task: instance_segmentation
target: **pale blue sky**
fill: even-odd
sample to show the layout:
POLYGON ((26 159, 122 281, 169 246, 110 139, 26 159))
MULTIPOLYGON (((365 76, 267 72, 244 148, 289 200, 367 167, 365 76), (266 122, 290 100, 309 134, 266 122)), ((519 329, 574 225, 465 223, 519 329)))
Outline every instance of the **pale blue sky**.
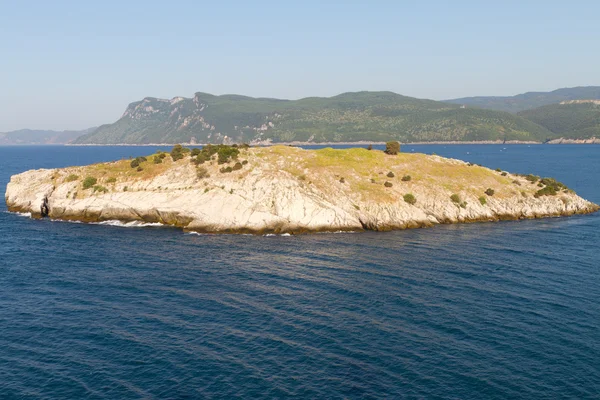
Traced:
POLYGON ((389 90, 413 97, 443 99, 476 95, 510 95, 528 91, 544 91, 564 87, 600 84, 600 1, 592 1, 338 1, 160 1, 114 0, 92 1, 26 1, 0 0, 0 132, 23 128, 50 129, 77 129, 117 121, 127 104, 147 96, 169 98, 180 95, 190 97, 197 91, 219 94, 232 93, 263 97, 298 98, 309 96, 329 96, 348 91, 369 90, 389 90))

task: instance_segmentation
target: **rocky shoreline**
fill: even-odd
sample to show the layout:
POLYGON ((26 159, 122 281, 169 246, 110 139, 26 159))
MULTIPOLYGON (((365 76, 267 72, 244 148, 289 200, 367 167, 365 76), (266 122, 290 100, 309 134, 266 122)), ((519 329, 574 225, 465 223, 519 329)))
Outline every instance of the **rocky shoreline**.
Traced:
POLYGON ((215 156, 199 165, 189 153, 176 162, 167 155, 161 163, 154 163, 151 157, 137 168, 131 168, 129 160, 79 167, 29 171, 13 176, 7 187, 5 199, 9 211, 27 213, 37 218, 43 217, 43 206, 47 207, 47 216, 54 219, 88 222, 110 221, 159 223, 202 233, 249 233, 253 234, 330 232, 371 230, 382 231, 433 226, 437 224, 526 219, 584 214, 598 211, 598 206, 583 199, 568 189, 560 187, 554 195, 538 195, 545 189, 544 181, 493 170, 456 160, 418 154, 387 155, 380 151, 359 148, 340 150, 329 149, 309 150, 283 146, 242 149, 234 160, 219 165, 215 156), (94 184, 85 188, 87 178, 93 178, 94 184))

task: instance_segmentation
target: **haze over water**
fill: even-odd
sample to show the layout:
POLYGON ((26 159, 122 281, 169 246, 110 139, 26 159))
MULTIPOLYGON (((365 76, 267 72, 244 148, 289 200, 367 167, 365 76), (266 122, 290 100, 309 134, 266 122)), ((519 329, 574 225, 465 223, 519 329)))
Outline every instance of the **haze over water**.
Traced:
MULTIPOLYGON (((600 397, 600 264, 597 251, 600 240, 600 215, 513 222, 438 226, 434 228, 383 233, 328 234, 287 236, 190 235, 171 228, 130 228, 34 220, 6 212, 4 202, 0 206, 0 398, 80 398, 101 399, 242 397, 367 398, 562 398, 583 399, 600 397)), ((435 153, 509 171, 555 177, 587 199, 600 204, 600 146, 538 145, 405 145, 402 150, 435 153)), ((79 165, 153 153, 152 147, 0 147, 0 187, 4 189, 11 175, 30 169, 79 165)))

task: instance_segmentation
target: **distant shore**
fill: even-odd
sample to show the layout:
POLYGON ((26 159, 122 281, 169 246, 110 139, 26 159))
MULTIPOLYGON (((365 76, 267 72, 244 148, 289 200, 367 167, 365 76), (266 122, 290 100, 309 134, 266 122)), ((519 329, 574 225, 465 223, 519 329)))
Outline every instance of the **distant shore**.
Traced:
MULTIPOLYGON (((258 143, 251 143, 252 146, 272 146, 276 145, 295 146, 311 146, 334 145, 353 145, 357 146, 380 145, 385 145, 386 142, 378 142, 361 141, 357 142, 296 142, 258 143)), ((450 145, 473 144, 543 144, 542 142, 530 141, 445 141, 435 141, 433 142, 399 142, 403 145, 450 145)), ((188 146, 205 146, 208 144, 198 143, 158 143, 136 144, 128 144, 65 144, 65 146, 157 146, 172 146, 176 144, 180 144, 188 146)), ((548 143, 552 145, 556 143, 548 143)))

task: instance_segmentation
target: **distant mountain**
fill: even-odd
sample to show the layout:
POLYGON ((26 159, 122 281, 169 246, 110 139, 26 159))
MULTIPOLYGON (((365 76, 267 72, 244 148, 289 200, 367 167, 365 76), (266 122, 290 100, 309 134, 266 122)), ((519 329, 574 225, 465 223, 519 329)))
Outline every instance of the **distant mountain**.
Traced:
POLYGON ((63 131, 41 130, 34 130, 26 129, 8 132, 6 133, 0 133, 0 145, 37 145, 60 144, 67 144, 72 142, 79 137, 86 134, 92 133, 96 128, 96 127, 78 131, 63 131))
POLYGON ((549 105, 521 112, 518 115, 544 127, 552 132, 556 138, 581 139, 585 139, 595 137, 600 139, 600 100, 576 100, 572 101, 568 101, 558 104, 549 105))
POLYGON ((579 87, 559 89, 551 92, 529 92, 515 96, 503 97, 486 96, 474 97, 470 97, 448 100, 445 102, 456 104, 465 105, 469 107, 475 107, 513 113, 517 113, 521 111, 532 109, 551 104, 556 104, 564 101, 577 100, 600 99, 600 86, 589 86, 585 87, 579 87))
POLYGON ((85 144, 198 143, 261 142, 345 142, 398 140, 404 142, 509 140, 546 140, 551 133, 544 128, 516 115, 496 111, 466 108, 454 104, 408 97, 389 92, 358 92, 343 94, 329 98, 312 97, 294 101, 233 95, 216 96, 197 92, 193 98, 176 97, 170 100, 147 98, 129 105, 123 115, 117 122, 99 127, 95 132, 78 138, 75 143, 85 144))

